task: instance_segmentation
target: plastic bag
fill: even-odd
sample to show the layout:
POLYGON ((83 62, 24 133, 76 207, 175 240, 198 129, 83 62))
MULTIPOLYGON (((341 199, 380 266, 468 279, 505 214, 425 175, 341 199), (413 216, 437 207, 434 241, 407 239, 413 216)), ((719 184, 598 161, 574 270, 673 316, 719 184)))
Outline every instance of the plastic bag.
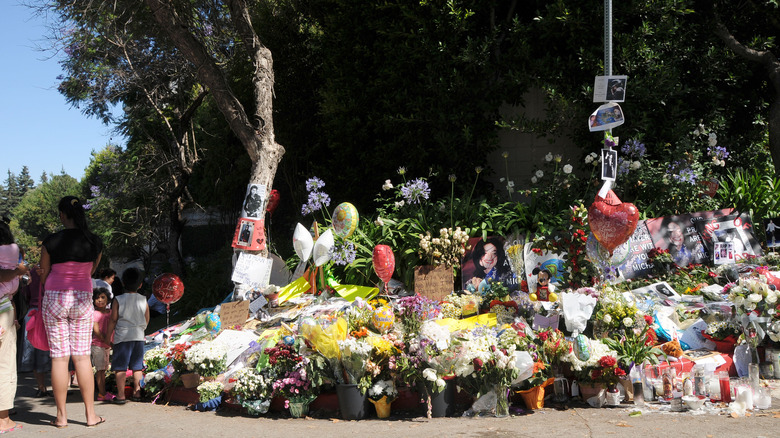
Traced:
POLYGON ((520 351, 517 356, 517 359, 515 365, 518 371, 518 375, 512 382, 513 385, 518 384, 523 381, 530 378, 533 374, 533 366, 534 364, 533 359, 530 354, 526 351, 520 351))
POLYGON ((49 344, 47 335, 45 329, 42 315, 40 309, 31 309, 28 315, 29 319, 26 325, 27 337, 30 343, 38 350, 49 351, 49 344))
POLYGON ((564 317, 567 330, 573 333, 575 332, 580 333, 584 331, 595 307, 597 299, 588 295, 576 293, 571 293, 565 292, 560 294, 562 303, 564 317))

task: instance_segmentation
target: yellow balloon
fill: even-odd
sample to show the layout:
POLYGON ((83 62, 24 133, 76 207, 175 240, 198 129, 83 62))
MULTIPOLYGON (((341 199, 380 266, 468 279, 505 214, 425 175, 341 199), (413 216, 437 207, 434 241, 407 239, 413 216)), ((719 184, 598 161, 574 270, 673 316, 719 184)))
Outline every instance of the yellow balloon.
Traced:
POLYGON ((557 301, 558 298, 556 294, 552 292, 550 292, 548 296, 548 300, 551 302, 553 302, 557 301))
POLYGON ((391 307, 386 306, 382 306, 374 310, 372 317, 372 323, 376 329, 383 333, 388 331, 392 329, 394 322, 394 313, 391 307))
POLYGON ((337 206, 332 216, 332 223, 334 231, 337 235, 343 238, 349 238, 356 229, 359 219, 359 215, 355 206, 347 201, 337 206))
POLYGON ((534 293, 533 293, 529 294, 529 296, 530 300, 535 302, 536 300, 537 302, 537 295, 534 293))

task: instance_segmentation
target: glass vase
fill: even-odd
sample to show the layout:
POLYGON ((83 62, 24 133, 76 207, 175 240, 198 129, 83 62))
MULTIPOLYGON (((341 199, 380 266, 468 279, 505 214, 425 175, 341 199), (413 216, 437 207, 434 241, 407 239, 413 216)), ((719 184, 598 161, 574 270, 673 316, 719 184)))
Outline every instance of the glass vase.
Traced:
POLYGON ((508 387, 500 384, 494 385, 494 390, 496 394, 496 398, 495 417, 503 418, 509 416, 509 410, 508 387))

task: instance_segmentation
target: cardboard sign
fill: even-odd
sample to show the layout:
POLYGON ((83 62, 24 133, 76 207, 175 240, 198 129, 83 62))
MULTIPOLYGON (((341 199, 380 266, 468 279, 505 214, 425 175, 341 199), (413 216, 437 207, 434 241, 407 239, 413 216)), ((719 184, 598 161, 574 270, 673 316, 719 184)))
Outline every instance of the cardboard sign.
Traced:
POLYGON ((250 302, 245 300, 243 301, 239 301, 221 304, 220 319, 223 330, 236 326, 243 326, 246 322, 249 316, 249 308, 250 302))
POLYGON ((244 218, 240 218, 238 222, 233 238, 232 247, 245 250, 258 251, 265 249, 266 246, 264 228, 264 220, 262 219, 257 220, 244 218))
POLYGON ((549 328, 554 329, 558 329, 559 323, 560 315, 544 316, 537 314, 533 318, 532 328, 537 331, 543 329, 549 328))
POLYGON ((451 268, 443 265, 432 266, 419 266, 415 268, 414 275, 414 285, 415 292, 427 298, 439 301, 449 294, 453 291, 454 280, 451 268))
POLYGON ((269 285, 271 271, 273 264, 272 260, 258 255, 244 253, 240 253, 233 272, 231 279, 234 282, 248 285, 254 288, 261 288, 269 285))

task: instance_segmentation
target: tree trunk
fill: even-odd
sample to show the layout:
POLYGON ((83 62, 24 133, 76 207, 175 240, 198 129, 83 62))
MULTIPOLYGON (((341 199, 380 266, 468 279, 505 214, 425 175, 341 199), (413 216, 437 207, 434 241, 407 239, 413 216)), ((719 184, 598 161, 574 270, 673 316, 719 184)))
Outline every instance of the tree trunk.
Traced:
POLYGON ((714 33, 733 51, 739 56, 747 60, 761 64, 765 67, 767 72, 769 81, 774 89, 774 94, 770 103, 769 116, 769 147, 776 174, 780 174, 780 62, 775 54, 767 50, 761 51, 752 49, 744 45, 735 38, 724 24, 716 17, 715 20, 714 33))
POLYGON ((214 98, 216 104, 234 133, 245 148, 253 164, 249 183, 266 185, 266 200, 270 193, 277 168, 285 151, 275 140, 272 115, 274 78, 271 52, 260 41, 251 24, 248 5, 245 0, 227 0, 232 22, 241 38, 241 42, 253 67, 252 81, 254 85, 255 105, 254 120, 251 120, 241 103, 233 91, 230 83, 222 70, 202 42, 191 33, 185 19, 187 15, 173 9, 172 3, 162 0, 144 0, 151 10, 155 20, 168 35, 187 60, 196 65, 198 77, 208 88, 214 98))

